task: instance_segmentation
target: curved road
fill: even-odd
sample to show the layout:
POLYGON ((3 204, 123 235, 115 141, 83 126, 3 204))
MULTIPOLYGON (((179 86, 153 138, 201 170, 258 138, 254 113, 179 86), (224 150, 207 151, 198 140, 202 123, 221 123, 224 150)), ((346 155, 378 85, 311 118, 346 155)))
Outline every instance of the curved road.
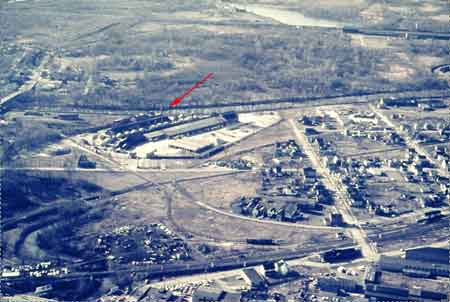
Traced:
POLYGON ((221 215, 243 220, 269 225, 276 225, 295 228, 308 229, 322 230, 331 231, 341 231, 346 229, 344 228, 338 227, 322 226, 318 226, 302 224, 285 222, 278 221, 272 220, 264 220, 245 216, 236 214, 222 210, 216 208, 199 201, 195 201, 196 204, 205 209, 212 211, 221 215))

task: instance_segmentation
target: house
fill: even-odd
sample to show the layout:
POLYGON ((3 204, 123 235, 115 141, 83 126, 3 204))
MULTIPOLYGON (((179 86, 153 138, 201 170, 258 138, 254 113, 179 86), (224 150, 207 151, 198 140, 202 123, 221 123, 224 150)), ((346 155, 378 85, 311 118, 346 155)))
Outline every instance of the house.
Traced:
POLYGON ((298 212, 298 207, 296 203, 290 202, 289 204, 288 202, 284 209, 283 216, 284 214, 284 219, 288 221, 295 221, 300 218, 301 218, 301 214, 300 216, 298 212))
POLYGON ((352 198, 351 203, 351 205, 352 207, 361 208, 365 207, 367 202, 366 201, 364 198, 363 194, 360 192, 351 188, 350 187, 349 193, 352 198))
POLYGON ((270 206, 272 207, 268 207, 267 211, 267 215, 269 218, 273 218, 273 219, 277 218, 281 218, 283 214, 284 209, 282 207, 274 206, 270 206))
POLYGON ((315 201, 320 204, 330 205, 333 204, 334 200, 332 194, 328 191, 324 191, 322 192, 318 192, 318 193, 315 198, 315 201))
POLYGON ((375 208, 375 214, 377 215, 391 217, 397 216, 398 214, 397 212, 394 204, 390 204, 384 205, 386 204, 382 204, 380 205, 376 205, 375 208))
POLYGON ((422 207, 438 207, 442 206, 444 202, 444 198, 441 196, 436 194, 436 195, 429 196, 425 196, 425 197, 419 199, 419 202, 422 207))
POLYGON ((316 174, 316 170, 314 168, 310 167, 306 167, 304 168, 303 169, 303 175, 304 175, 306 179, 316 179, 317 175, 316 174))

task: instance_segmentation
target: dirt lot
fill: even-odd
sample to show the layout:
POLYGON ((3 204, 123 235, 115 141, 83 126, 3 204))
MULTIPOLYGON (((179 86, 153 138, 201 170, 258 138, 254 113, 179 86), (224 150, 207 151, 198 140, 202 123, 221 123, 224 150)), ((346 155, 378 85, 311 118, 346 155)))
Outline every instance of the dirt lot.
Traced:
POLYGON ((207 237, 211 237, 223 241, 240 241, 246 238, 276 238, 290 243, 301 244, 326 241, 334 238, 335 232, 331 232, 311 231, 305 232, 300 229, 291 228, 282 226, 271 225, 269 229, 264 223, 251 222, 218 214, 201 208, 190 202, 183 201, 177 199, 174 203, 174 219, 186 228, 196 234, 200 233, 207 237))
MULTIPOLYGON (((220 153, 207 160, 212 161, 217 160, 223 158, 227 158, 235 154, 239 154, 246 155, 250 152, 255 148, 263 152, 267 151, 270 152, 268 144, 269 145, 273 144, 278 141, 288 140, 288 139, 292 138, 292 131, 286 121, 282 121, 281 123, 269 127, 249 137, 235 145, 232 146, 226 149, 224 153, 220 153)), ((252 154, 256 154, 253 151, 252 154)), ((257 158, 261 158, 259 155, 257 158)))

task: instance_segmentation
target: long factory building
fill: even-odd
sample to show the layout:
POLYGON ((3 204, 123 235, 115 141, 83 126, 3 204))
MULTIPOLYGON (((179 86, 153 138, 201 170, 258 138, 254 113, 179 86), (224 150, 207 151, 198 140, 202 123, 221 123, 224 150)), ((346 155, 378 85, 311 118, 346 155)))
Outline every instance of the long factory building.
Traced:
POLYGON ((188 136, 208 131, 219 129, 229 124, 237 121, 237 114, 229 112, 231 113, 225 113, 222 115, 215 116, 208 118, 199 120, 189 123, 183 124, 176 126, 153 132, 148 133, 144 135, 148 141, 155 141, 163 139, 171 138, 175 138, 181 136, 188 136))

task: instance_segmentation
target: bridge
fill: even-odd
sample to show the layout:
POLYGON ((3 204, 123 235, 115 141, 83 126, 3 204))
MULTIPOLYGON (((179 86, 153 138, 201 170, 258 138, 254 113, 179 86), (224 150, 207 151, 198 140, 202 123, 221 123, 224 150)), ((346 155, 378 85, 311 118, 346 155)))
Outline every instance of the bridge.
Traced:
POLYGON ((0 113, 2 113, 8 110, 8 105, 18 97, 22 95, 27 92, 31 91, 35 86, 37 84, 37 80, 32 81, 32 80, 23 85, 16 91, 0 99, 0 113))

